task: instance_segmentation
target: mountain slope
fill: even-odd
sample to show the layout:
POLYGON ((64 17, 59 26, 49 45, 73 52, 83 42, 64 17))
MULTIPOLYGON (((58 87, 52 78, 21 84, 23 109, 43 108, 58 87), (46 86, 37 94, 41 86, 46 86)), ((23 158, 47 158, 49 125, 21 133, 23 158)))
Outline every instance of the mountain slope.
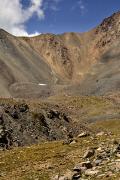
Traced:
POLYGON ((97 27, 90 31, 85 33, 65 33, 61 35, 47 34, 42 34, 38 36, 30 38, 24 37, 17 37, 13 36, 2 30, 0 30, 0 67, 1 71, 0 78, 0 96, 26 97, 33 97, 50 96, 50 95, 63 92, 75 94, 96 94, 94 95, 104 94, 113 91, 119 91, 120 87, 120 77, 119 68, 120 64, 119 57, 120 42, 119 44, 120 34, 120 11, 107 18, 97 27))
POLYGON ((39 94, 40 96, 40 85, 37 84, 51 84, 54 78, 51 69, 44 61, 41 57, 28 46, 23 43, 17 38, 13 36, 2 30, 0 32, 0 67, 1 71, 0 76, 0 95, 3 96, 21 96, 24 92, 25 96, 30 96, 32 93, 33 90, 35 95, 39 94))

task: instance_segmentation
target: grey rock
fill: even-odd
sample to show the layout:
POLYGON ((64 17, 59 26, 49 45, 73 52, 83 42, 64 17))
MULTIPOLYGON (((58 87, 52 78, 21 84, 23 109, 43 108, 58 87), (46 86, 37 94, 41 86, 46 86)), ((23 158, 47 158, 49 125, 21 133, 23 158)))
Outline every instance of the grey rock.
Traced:
POLYGON ((94 161, 94 165, 97 166, 101 164, 102 162, 102 160, 100 159, 98 159, 94 161))

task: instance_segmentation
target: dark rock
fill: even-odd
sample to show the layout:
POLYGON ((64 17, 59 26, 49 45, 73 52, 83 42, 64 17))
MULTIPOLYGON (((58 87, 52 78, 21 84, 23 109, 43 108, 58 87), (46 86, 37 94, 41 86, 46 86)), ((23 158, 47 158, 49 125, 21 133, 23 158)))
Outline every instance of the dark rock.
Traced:
POLYGON ((29 108, 27 104, 22 104, 20 105, 19 106, 19 111, 22 112, 26 112, 29 108))
POLYGON ((13 143, 12 138, 12 136, 10 131, 7 131, 3 129, 3 130, 0 136, 0 147, 2 147, 6 149, 9 149, 12 145, 12 141, 13 143))
POLYGON ((120 143, 118 141, 114 139, 113 142, 114 145, 118 145, 120 143))
POLYGON ((119 150, 120 152, 120 144, 118 144, 116 148, 118 152, 119 150))
POLYGON ((68 138, 73 138, 73 134, 71 130, 68 134, 68 138))
POLYGON ((79 172, 83 171, 87 169, 91 169, 93 167, 90 161, 85 161, 87 162, 82 162, 76 165, 73 170, 79 172))
POLYGON ((81 163, 82 167, 86 167, 88 169, 92 168, 92 165, 90 161, 85 161, 87 162, 83 162, 81 163))
POLYGON ((81 176, 81 174, 80 173, 76 173, 72 176, 72 180, 79 180, 81 176))
POLYGON ((19 113, 15 110, 11 113, 9 114, 15 119, 19 119, 19 113))
POLYGON ((59 119, 60 114, 61 113, 55 110, 50 110, 48 114, 48 118, 52 119, 57 118, 59 119))
POLYGON ((71 122, 69 120, 69 116, 68 118, 63 112, 62 118, 63 116, 63 119, 67 122, 71 122))

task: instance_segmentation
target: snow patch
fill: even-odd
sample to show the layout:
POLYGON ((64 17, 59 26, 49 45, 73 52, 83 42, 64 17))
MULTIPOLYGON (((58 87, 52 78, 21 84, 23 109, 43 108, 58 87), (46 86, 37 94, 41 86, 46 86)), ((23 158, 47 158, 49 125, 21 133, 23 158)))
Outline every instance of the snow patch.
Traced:
POLYGON ((44 84, 40 83, 37 85, 42 86, 46 86, 48 84, 44 84))

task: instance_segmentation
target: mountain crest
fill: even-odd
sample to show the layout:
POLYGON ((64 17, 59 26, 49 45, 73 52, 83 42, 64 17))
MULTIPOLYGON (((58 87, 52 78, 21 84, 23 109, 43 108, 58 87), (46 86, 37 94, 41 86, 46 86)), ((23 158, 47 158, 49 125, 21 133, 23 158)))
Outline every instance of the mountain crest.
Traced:
POLYGON ((101 24, 97 27, 95 31, 97 32, 95 34, 97 35, 96 40, 97 40, 96 47, 103 48, 111 46, 112 44, 120 38, 120 11, 116 13, 115 13, 111 16, 107 18, 104 19, 101 24))
POLYGON ((120 34, 120 11, 116 13, 115 13, 111 16, 107 18, 105 18, 99 26, 98 25, 97 32, 108 33, 106 32, 111 32, 112 30, 113 33, 117 33, 118 36, 118 31, 120 34))

